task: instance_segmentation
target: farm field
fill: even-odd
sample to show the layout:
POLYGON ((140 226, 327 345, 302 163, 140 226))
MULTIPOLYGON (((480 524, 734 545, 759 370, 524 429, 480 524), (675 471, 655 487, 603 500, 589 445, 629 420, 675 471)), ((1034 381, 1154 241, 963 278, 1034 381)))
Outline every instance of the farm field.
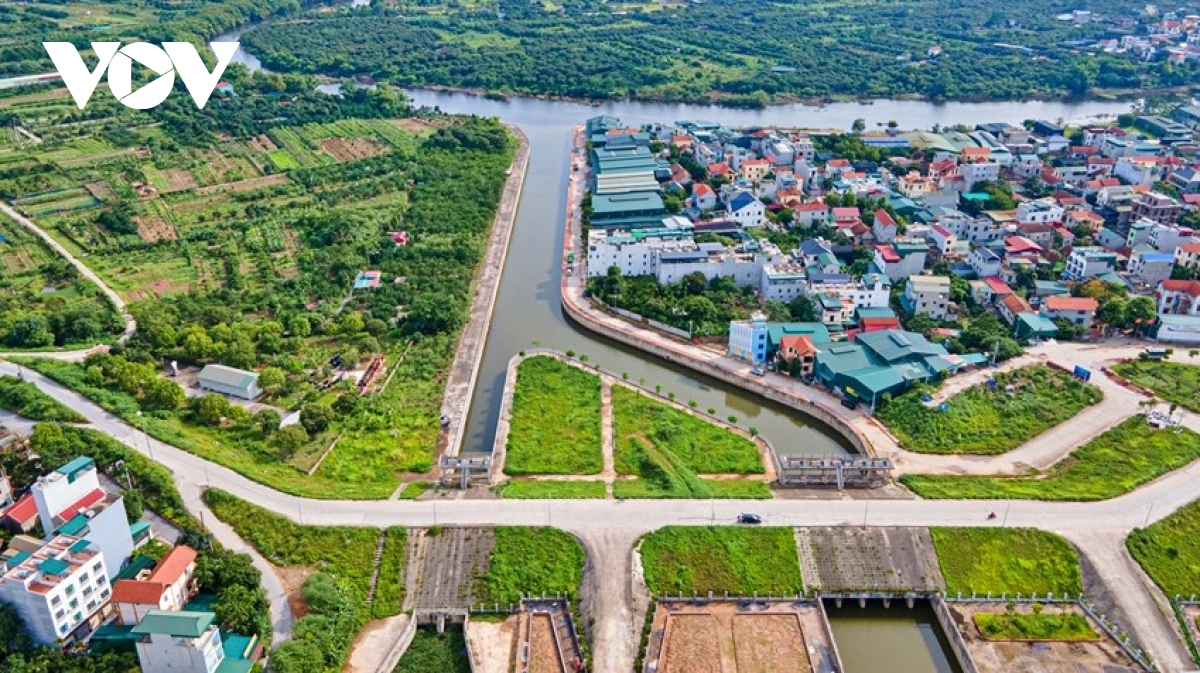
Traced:
POLYGON ((1185 429, 1178 433, 1150 428, 1142 416, 1137 414, 1077 449, 1067 458, 1046 470, 1043 475, 1013 477, 904 475, 900 481, 920 496, 930 498, 1024 499, 1082 501, 1101 500, 1116 497, 1160 476, 1181 468, 1200 457, 1200 435, 1185 429))
POLYGON ((996 386, 978 385, 959 393, 948 400, 945 410, 927 405, 921 400, 928 390, 921 386, 886 402, 877 415, 897 436, 906 449, 924 453, 999 454, 1015 448, 1044 431, 1067 420, 1087 407, 1100 401, 1103 395, 1098 388, 1077 381, 1068 373, 1042 366, 1035 366, 995 374, 996 386))
MULTIPOLYGON (((387 497, 406 473, 426 473, 432 467, 446 374, 471 295, 471 285, 515 145, 506 130, 496 123, 441 116, 412 120, 405 101, 386 92, 333 98, 283 77, 298 92, 281 101, 273 84, 238 73, 229 75, 236 97, 220 94, 203 113, 171 101, 150 111, 128 111, 112 101, 96 101, 86 124, 72 127, 49 114, 29 121, 43 143, 0 156, 0 196, 21 209, 128 301, 140 328, 130 343, 137 357, 199 368, 210 363, 269 372, 272 382, 263 401, 281 415, 308 409, 311 422, 288 430, 270 422, 271 416, 234 415, 228 423, 198 423, 195 409, 151 409, 143 390, 127 390, 120 412, 158 411, 146 430, 276 488, 311 497, 387 497), (378 286, 353 290, 356 277, 367 269, 380 272, 378 286)), ((0 262, 21 274, 0 274, 0 314, 39 302, 89 298, 68 269, 50 279, 60 260, 1 222, 0 262)), ((98 342, 121 327, 114 314, 102 318, 29 324, 12 337, 3 330, 14 321, 0 321, 0 347, 36 349, 98 342)), ((116 375, 90 383, 92 397, 121 386, 116 375)), ((39 106, 56 98, 29 94, 39 106)))

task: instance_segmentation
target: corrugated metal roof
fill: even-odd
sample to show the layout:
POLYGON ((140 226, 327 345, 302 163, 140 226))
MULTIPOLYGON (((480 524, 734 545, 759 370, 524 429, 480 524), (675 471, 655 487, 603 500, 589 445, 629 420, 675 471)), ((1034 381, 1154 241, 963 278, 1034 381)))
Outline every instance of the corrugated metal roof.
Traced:
POLYGON ((258 374, 244 370, 221 365, 210 364, 205 366, 198 376, 198 381, 208 382, 247 390, 257 381, 258 374))

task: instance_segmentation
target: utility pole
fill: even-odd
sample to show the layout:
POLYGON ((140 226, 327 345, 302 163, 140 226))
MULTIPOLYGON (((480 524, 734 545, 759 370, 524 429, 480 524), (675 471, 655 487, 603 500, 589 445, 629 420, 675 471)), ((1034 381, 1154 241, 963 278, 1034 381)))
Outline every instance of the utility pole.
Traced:
POLYGON ((1012 503, 1010 500, 1006 505, 1006 506, 1002 522, 1002 528, 1007 526, 1006 525, 1007 520, 1012 503))

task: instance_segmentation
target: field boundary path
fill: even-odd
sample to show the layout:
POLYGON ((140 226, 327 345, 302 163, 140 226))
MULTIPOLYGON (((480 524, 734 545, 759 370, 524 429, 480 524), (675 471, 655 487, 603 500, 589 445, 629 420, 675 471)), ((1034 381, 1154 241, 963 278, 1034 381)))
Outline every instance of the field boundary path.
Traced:
MULTIPOLYGON (((39 237, 53 250, 66 259, 85 278, 96 285, 119 313, 124 324, 123 333, 118 342, 123 344, 135 333, 137 325, 124 300, 93 271, 44 230, 7 203, 0 201, 0 210, 13 220, 39 237)), ((44 356, 58 359, 77 359, 81 360, 89 354, 91 349, 72 351, 62 351, 47 353, 44 356)), ((12 355, 26 355, 43 356, 41 353, 16 353, 12 355)))
MULTIPOLYGON (((205 485, 220 488, 303 525, 405 526, 418 528, 432 526, 551 525, 572 533, 584 540, 589 566, 600 571, 595 578, 596 671, 603 673, 629 670, 625 633, 638 628, 629 622, 635 599, 627 587, 617 589, 608 573, 620 571, 626 583, 630 546, 641 535, 666 525, 709 525, 716 521, 732 523, 738 513, 751 508, 773 526, 1001 526, 998 520, 985 517, 995 503, 986 501, 900 499, 867 501, 842 499, 728 501, 672 500, 669 507, 656 500, 542 500, 537 507, 524 500, 318 501, 287 495, 185 451, 145 436, 82 396, 37 373, 26 370, 25 376, 45 393, 80 413, 96 428, 171 469, 190 511, 201 511, 200 492, 205 485)), ((1130 530, 1160 520, 1195 499, 1200 469, 1199 460, 1118 498, 1090 503, 1069 502, 1011 501, 1006 508, 1006 525, 1056 531, 1085 541, 1085 555, 1093 556, 1088 539, 1103 536, 1117 546, 1130 530)), ((1164 670, 1172 673, 1192 667, 1173 667, 1172 662, 1187 660, 1181 634, 1164 630, 1151 610, 1128 610, 1124 626, 1164 670)), ((1103 580, 1114 595, 1137 593, 1124 599, 1130 605, 1162 604, 1162 593, 1128 563, 1112 563, 1103 580)), ((277 631, 284 636, 290 627, 278 613, 278 591, 269 588, 277 631)), ((0 361, 0 373, 15 374, 17 366, 0 361)), ((1096 549, 1101 556, 1122 553, 1123 547, 1096 549)), ((264 574, 264 582, 278 581, 264 574)))
POLYGON ((475 281, 469 319, 461 333, 447 380, 441 411, 443 419, 450 423, 439 434, 435 458, 444 455, 456 455, 461 452, 469 409, 479 373, 496 300, 519 207, 530 156, 528 137, 519 127, 506 125, 519 142, 492 226, 488 246, 475 281))

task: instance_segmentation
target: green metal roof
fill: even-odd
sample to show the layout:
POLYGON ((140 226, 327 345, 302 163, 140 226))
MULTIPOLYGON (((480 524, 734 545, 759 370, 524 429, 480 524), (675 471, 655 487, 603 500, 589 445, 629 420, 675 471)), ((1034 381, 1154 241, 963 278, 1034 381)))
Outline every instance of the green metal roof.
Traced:
POLYGON ((223 648, 227 659, 249 659, 257 645, 258 641, 256 637, 246 636, 238 634, 224 634, 222 638, 223 648))
POLYGON ((89 520, 85 515, 79 514, 74 517, 65 523, 59 528, 58 532, 65 535, 76 536, 86 528, 89 520))
POLYGON ((259 374, 235 368, 222 365, 210 364, 205 366, 198 376, 198 380, 215 383, 245 390, 249 390, 256 382, 259 374))
POLYGON ((658 194, 651 192, 634 192, 636 193, 605 195, 597 195, 593 197, 593 216, 611 213, 642 212, 654 212, 661 213, 666 212, 661 198, 658 194))
POLYGON ((1023 336, 1052 336, 1057 334, 1058 329, 1053 320, 1043 315, 1030 312, 1023 312, 1016 315, 1016 319, 1018 322, 1016 329, 1018 333, 1023 336))
POLYGON ((131 559, 124 569, 118 573, 114 580, 121 579, 134 579, 143 570, 151 568, 155 565, 155 561, 151 558, 143 555, 138 555, 131 559))
POLYGON ((74 483, 79 474, 89 469, 94 468, 95 464, 92 458, 84 456, 80 456, 60 467, 55 471, 68 477, 68 483, 74 483))
POLYGON ((19 565, 32 556, 31 552, 24 551, 20 551, 8 560, 8 564, 15 567, 15 566, 19 565))
POLYGON ((139 521, 130 526, 131 537, 137 539, 147 533, 151 526, 149 522, 143 521, 139 521))
POLYGON ((932 355, 942 356, 948 353, 944 347, 930 342, 923 336, 917 333, 894 329, 860 334, 857 341, 887 362, 893 362, 932 355))
POLYGON ((69 551, 73 553, 77 553, 82 552, 88 550, 91 546, 91 542, 84 539, 80 539, 74 543, 69 547, 69 551))
POLYGON ((45 559, 37 564, 38 571, 46 575, 63 575, 70 569, 70 565, 62 560, 56 559, 45 559))
POLYGON ((856 344, 837 344, 819 352, 817 356, 817 363, 825 367, 835 374, 846 373, 875 366, 876 364, 865 348, 856 344))
POLYGON ((174 612, 159 610, 153 610, 148 613, 137 626, 133 627, 133 633, 144 634, 164 634, 179 637, 198 638, 210 627, 216 617, 213 612, 196 612, 184 611, 174 612))
POLYGON ((856 311, 858 318, 893 318, 897 317, 895 313, 891 308, 885 307, 858 307, 856 311))
POLYGON ((234 659, 225 657, 214 673, 246 673, 252 669, 254 662, 247 659, 234 659))
POLYGON ((825 344, 830 342, 828 327, 818 322, 792 322, 788 323, 768 323, 768 342, 776 347, 784 336, 797 335, 808 336, 815 346, 825 344))
POLYGON ((869 398, 870 393, 879 394, 905 384, 905 378, 895 368, 884 366, 876 366, 842 373, 854 382, 847 387, 848 392, 861 396, 866 392, 869 398))

